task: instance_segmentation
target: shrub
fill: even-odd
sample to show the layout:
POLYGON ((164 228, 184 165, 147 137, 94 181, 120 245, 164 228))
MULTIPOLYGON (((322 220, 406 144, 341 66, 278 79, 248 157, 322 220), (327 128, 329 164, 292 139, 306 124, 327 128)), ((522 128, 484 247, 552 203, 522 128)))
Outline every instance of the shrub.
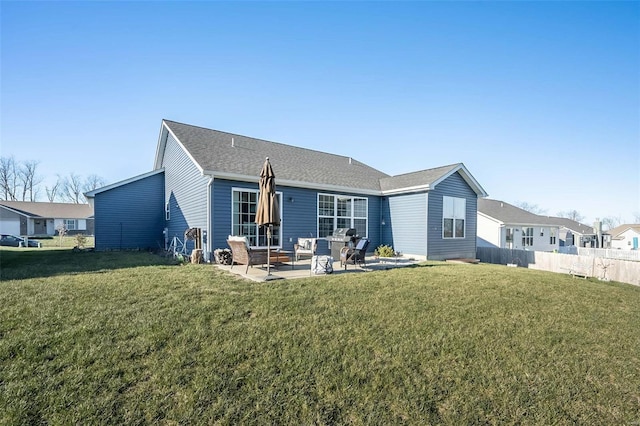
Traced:
POLYGON ((381 257, 394 257, 395 253, 392 247, 388 245, 380 245, 375 249, 374 254, 375 255, 381 257))
POLYGON ((75 238, 76 246, 78 248, 83 248, 86 244, 87 240, 85 236, 82 234, 77 234, 73 237, 75 238))

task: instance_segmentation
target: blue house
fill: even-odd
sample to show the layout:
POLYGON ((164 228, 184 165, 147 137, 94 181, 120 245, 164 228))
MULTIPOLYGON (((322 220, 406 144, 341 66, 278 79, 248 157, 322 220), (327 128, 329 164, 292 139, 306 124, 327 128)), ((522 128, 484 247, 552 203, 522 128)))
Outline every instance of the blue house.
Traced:
POLYGON ((258 175, 267 156, 276 173, 276 186, 281 208, 281 226, 274 228, 272 246, 291 251, 298 237, 329 237, 336 228, 356 228, 358 236, 370 238, 370 250, 384 243, 407 255, 437 260, 456 258, 476 258, 477 199, 488 195, 462 163, 395 176, 390 176, 352 158, 169 121, 163 119, 152 172, 86 193, 87 198, 94 204, 96 250, 163 248, 176 238, 183 240, 186 229, 201 228, 203 253, 209 258, 215 249, 227 247, 226 240, 229 235, 247 236, 253 246, 266 247, 265 231, 254 223, 258 197, 258 175))

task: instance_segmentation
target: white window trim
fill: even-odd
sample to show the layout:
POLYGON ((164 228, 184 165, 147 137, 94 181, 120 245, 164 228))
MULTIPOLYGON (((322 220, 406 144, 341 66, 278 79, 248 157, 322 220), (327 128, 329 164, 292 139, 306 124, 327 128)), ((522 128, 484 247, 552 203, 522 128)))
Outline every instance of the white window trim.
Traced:
MULTIPOLYGON (((233 197, 234 192, 251 192, 255 193, 259 196, 259 189, 236 187, 232 187, 231 192, 231 228, 229 234, 233 235, 234 216, 233 209, 234 198, 233 197)), ((280 207, 279 211, 280 215, 280 222, 278 240, 282 244, 270 247, 273 249, 282 248, 283 220, 282 218, 283 212, 282 204, 283 196, 281 191, 276 191, 276 195, 279 197, 280 207)), ((250 247, 258 249, 263 248, 267 248, 267 246, 252 246, 250 247)), ((256 235, 259 235, 259 229, 257 229, 256 235)), ((257 228, 258 226, 256 223, 255 225, 257 228)))
POLYGON ((522 227, 521 232, 521 239, 522 247, 524 248, 529 247, 533 247, 535 244, 535 228, 533 227, 522 227), (530 234, 529 230, 531 230, 530 234))
POLYGON ((461 240, 466 238, 467 217, 466 212, 466 198, 460 197, 443 196, 442 205, 443 206, 442 213, 442 239, 449 240, 456 239, 461 240), (463 200, 464 202, 464 211, 461 217, 457 215, 457 213, 455 210, 455 201, 454 202, 454 212, 452 217, 445 217, 445 203, 447 198, 454 200, 463 200), (452 237, 445 236, 445 219, 453 219, 452 237), (463 237, 456 237, 456 220, 464 220, 463 233, 463 237))
POLYGON ((337 222, 338 218, 344 219, 349 218, 351 223, 350 227, 354 229, 354 220, 366 220, 365 231, 366 235, 360 237, 368 238, 368 228, 369 224, 368 213, 369 212, 368 205, 369 199, 368 197, 353 195, 327 193, 317 193, 316 204, 316 235, 320 236, 319 221, 320 218, 333 218, 333 229, 337 229, 337 222), (330 216, 324 215, 320 215, 320 196, 328 196, 334 198, 334 215, 330 216), (351 199, 351 216, 337 216, 337 206, 338 198, 347 198, 351 199), (365 216, 355 216, 355 209, 353 203, 355 199, 365 200, 366 209, 365 216))

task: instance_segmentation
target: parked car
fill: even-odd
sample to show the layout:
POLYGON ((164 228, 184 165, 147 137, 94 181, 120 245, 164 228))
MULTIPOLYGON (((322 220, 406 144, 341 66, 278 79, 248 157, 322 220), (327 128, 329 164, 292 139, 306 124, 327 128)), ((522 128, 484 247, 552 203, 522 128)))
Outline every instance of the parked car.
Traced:
POLYGON ((41 247, 41 242, 32 239, 28 239, 25 243, 25 239, 21 237, 12 235, 0 235, 0 246, 23 247, 41 247))

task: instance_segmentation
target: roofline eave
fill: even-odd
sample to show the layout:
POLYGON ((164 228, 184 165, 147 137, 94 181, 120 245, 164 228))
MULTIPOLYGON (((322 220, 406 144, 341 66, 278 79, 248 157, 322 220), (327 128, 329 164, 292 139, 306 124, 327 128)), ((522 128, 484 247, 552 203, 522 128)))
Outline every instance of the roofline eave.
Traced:
POLYGON ((483 217, 496 223, 502 227, 504 227, 506 223, 494 217, 487 214, 483 213, 478 210, 477 209, 477 214, 483 217))
POLYGON ((155 169, 149 172, 126 179, 100 188, 84 193, 83 195, 88 198, 93 198, 97 194, 131 183, 135 182, 142 179, 164 172, 164 167, 159 169, 155 169))
POLYGON ((32 218, 39 217, 41 216, 32 216, 30 213, 22 211, 17 210, 5 205, 0 205, 0 207, 4 208, 14 213, 19 215, 24 216, 27 218, 32 218))
POLYGON ((381 195, 385 196, 394 195, 413 193, 418 192, 427 191, 431 190, 431 187, 428 183, 423 185, 417 185, 409 187, 398 188, 389 190, 385 190, 381 191, 381 195))
MULTIPOLYGON (((337 185, 312 183, 308 182, 284 179, 278 179, 276 176, 276 186, 280 185, 299 188, 321 190, 352 193, 375 196, 382 196, 381 190, 357 188, 337 185)), ((255 175, 248 175, 233 173, 204 170, 201 174, 213 177, 215 179, 222 179, 236 181, 241 181, 255 183, 259 183, 259 176, 255 175)))

